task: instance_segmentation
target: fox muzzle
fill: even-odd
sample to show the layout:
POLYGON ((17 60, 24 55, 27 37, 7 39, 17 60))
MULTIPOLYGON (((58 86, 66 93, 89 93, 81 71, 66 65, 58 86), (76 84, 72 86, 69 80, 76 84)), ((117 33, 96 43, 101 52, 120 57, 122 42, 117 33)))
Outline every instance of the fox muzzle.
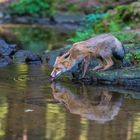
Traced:
POLYGON ((61 71, 59 71, 53 70, 50 76, 51 76, 51 80, 52 78, 53 80, 57 78, 61 73, 61 71))

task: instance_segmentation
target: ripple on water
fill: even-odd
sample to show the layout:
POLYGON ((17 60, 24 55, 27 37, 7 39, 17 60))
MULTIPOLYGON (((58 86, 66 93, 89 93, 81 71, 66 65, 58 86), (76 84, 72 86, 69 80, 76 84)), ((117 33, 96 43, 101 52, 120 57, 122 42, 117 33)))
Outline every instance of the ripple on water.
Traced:
POLYGON ((32 85, 30 84, 33 84, 35 88, 36 87, 42 86, 41 84, 45 82, 45 83, 48 82, 48 78, 46 73, 46 69, 44 70, 41 65, 28 65, 24 63, 19 63, 21 64, 16 64, 10 65, 4 68, 0 69, 0 88, 7 90, 8 89, 10 90, 12 87, 12 91, 15 91, 19 89, 26 89, 31 87, 32 85))

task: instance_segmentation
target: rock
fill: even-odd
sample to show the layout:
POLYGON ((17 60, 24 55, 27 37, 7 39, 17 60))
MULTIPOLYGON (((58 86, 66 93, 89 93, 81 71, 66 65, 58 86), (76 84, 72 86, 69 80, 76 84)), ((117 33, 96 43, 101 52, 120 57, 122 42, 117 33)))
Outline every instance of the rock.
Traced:
POLYGON ((41 63, 42 60, 41 60, 40 56, 37 55, 30 51, 26 50, 20 50, 16 52, 13 58, 14 61, 16 62, 20 62, 35 63, 41 63))
POLYGON ((4 40, 0 39, 0 54, 3 56, 8 56, 12 54, 12 53, 16 51, 16 45, 12 44, 14 45, 11 45, 7 44, 4 40))
POLYGON ((1 11, 0 13, 0 18, 3 18, 4 16, 4 15, 1 11))
POLYGON ((72 24, 75 23, 78 24, 76 23, 81 23, 82 19, 83 21, 84 15, 80 14, 80 15, 71 14, 67 13, 58 13, 58 14, 54 16, 54 21, 55 19, 56 23, 61 24, 68 23, 72 24))
POLYGON ((4 19, 10 19, 11 17, 11 15, 7 14, 4 16, 4 19))
POLYGON ((39 24, 44 25, 49 23, 49 18, 37 18, 35 22, 37 22, 39 24))
POLYGON ((30 23, 30 18, 28 17, 15 17, 17 18, 13 18, 12 21, 15 23, 19 23, 26 24, 30 23))
MULTIPOLYGON (((101 84, 113 85, 117 85, 125 87, 127 87, 127 89, 136 89, 140 88, 140 72, 139 74, 140 68, 136 67, 132 66, 134 67, 125 67, 121 69, 114 69, 101 72, 95 72, 91 71, 87 73, 88 77, 91 79, 96 79, 96 81, 93 80, 93 82, 95 82, 101 84)), ((83 79, 81 80, 85 83, 87 82, 83 79)))
POLYGON ((12 62, 12 59, 8 56, 3 56, 5 57, 1 57, 0 60, 0 68, 6 66, 12 62))

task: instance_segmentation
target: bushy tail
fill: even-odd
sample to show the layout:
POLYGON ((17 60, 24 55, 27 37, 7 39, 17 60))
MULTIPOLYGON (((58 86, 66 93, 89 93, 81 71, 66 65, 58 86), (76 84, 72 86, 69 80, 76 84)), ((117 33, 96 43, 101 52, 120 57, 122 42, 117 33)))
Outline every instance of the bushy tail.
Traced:
POLYGON ((118 46, 114 49, 113 54, 114 57, 119 60, 123 60, 125 54, 125 50, 123 45, 122 44, 118 46))

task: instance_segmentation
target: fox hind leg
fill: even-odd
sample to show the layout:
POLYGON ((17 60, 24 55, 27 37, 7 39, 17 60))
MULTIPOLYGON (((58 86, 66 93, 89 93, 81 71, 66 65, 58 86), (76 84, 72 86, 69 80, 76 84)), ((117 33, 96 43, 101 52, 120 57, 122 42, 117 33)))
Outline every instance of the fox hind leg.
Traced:
POLYGON ((102 58, 100 58, 99 61, 99 65, 94 68, 93 71, 96 71, 103 68, 104 67, 104 63, 102 58))
POLYGON ((84 59, 84 67, 83 65, 84 69, 83 67, 84 70, 83 71, 82 78, 84 78, 86 74, 90 61, 91 57, 90 59, 90 56, 86 56, 84 59))
POLYGON ((106 63, 107 64, 103 67, 104 68, 99 71, 104 71, 108 69, 114 64, 112 59, 111 56, 109 57, 104 57, 104 59, 106 63))

